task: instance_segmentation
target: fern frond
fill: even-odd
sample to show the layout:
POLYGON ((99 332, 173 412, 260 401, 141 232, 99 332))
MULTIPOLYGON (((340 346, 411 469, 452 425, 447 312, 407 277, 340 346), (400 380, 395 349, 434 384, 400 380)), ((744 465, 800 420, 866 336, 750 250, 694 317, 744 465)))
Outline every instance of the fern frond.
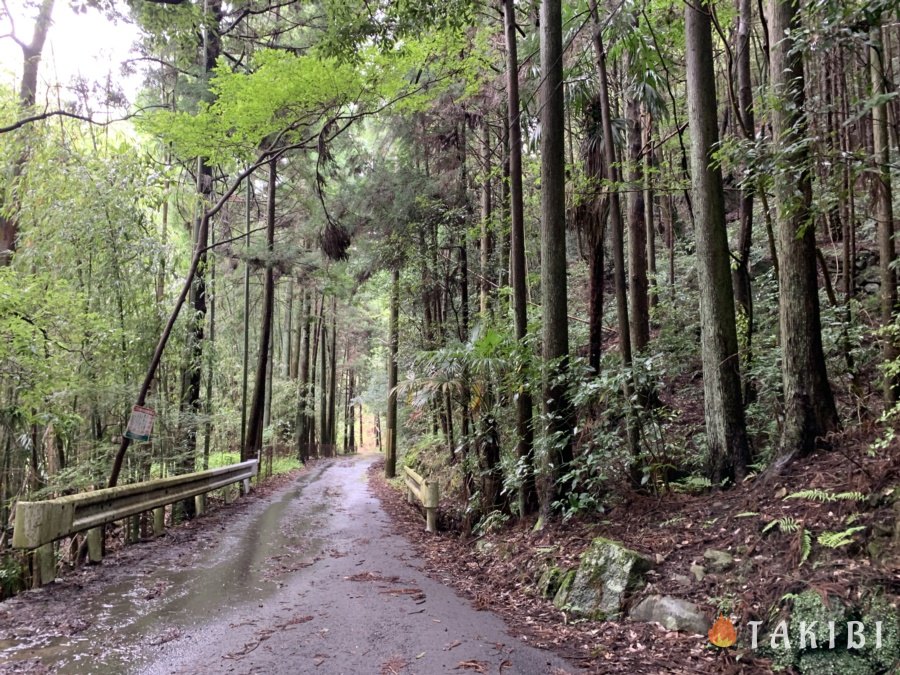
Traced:
POLYGON ((777 526, 781 533, 792 533, 798 531, 800 528, 800 523, 794 518, 789 516, 770 521, 763 529, 762 532, 764 534, 770 530, 777 526))
POLYGON ((817 488, 812 488, 792 493, 783 498, 786 500, 791 499, 805 499, 825 503, 839 501, 863 501, 867 498, 863 493, 856 491, 842 492, 837 494, 817 488))
POLYGON ((818 488, 812 488, 792 493, 783 498, 786 500, 791 499, 802 499, 816 501, 824 503, 827 502, 832 501, 832 496, 830 493, 818 488))
POLYGON ((855 526, 839 532, 823 532, 817 538, 818 543, 828 548, 835 549, 847 545, 853 541, 852 537, 854 533, 864 530, 866 526, 855 526))
POLYGON ((856 501, 864 501, 868 498, 864 494, 858 491, 850 491, 848 492, 839 493, 834 496, 835 500, 856 501))
POLYGON ((805 528, 801 528, 800 535, 800 560, 799 565, 802 565, 808 558, 811 552, 811 548, 812 540, 810 531, 805 528))

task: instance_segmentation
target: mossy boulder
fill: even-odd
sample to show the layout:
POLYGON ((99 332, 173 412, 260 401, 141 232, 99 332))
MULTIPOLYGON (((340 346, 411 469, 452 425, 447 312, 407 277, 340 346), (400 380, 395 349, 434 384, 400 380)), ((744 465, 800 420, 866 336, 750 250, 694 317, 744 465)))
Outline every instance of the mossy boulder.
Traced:
POLYGON ((644 556, 614 541, 601 537, 595 539, 582 556, 579 566, 575 572, 564 576, 554 600, 556 606, 578 616, 594 619, 618 620, 621 616, 623 605, 628 594, 643 585, 643 574, 652 567, 652 562, 644 556))
POLYGON ((827 603, 818 592, 809 590, 794 597, 787 626, 787 645, 784 639, 784 630, 779 631, 776 624, 762 640, 761 647, 782 668, 794 667, 803 675, 876 675, 895 672, 900 656, 900 617, 896 608, 880 596, 873 595, 861 604, 849 605, 839 598, 829 597, 827 603), (849 622, 855 622, 852 637, 847 634, 849 622), (834 638, 832 644, 832 621, 834 638), (813 638, 816 646, 812 648, 813 638))
POLYGON ((803 675, 875 675, 876 672, 865 658, 847 651, 815 650, 801 654, 798 664, 798 670, 803 675))

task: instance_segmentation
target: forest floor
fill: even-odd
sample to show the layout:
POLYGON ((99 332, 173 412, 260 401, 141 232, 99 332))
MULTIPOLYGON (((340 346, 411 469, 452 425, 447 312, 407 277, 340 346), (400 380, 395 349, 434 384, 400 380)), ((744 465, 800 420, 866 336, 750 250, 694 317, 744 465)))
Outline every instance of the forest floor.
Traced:
POLYGON ((811 589, 853 601, 866 589, 881 587, 896 599, 900 592, 900 556, 894 551, 873 564, 866 547, 880 535, 890 538, 891 506, 900 478, 900 441, 874 455, 867 452, 869 439, 859 432, 835 437, 833 449, 795 463, 779 477, 767 481, 751 480, 731 490, 692 495, 671 492, 656 496, 632 493, 614 508, 592 520, 550 521, 540 531, 533 530, 534 521, 520 523, 477 539, 446 531, 435 535, 424 533, 421 514, 373 468, 371 479, 378 496, 399 527, 443 582, 452 584, 480 607, 501 613, 516 635, 527 637, 536 646, 552 649, 591 673, 771 673, 771 663, 748 648, 718 649, 706 637, 669 631, 658 624, 575 620, 536 592, 536 582, 549 551, 557 566, 572 569, 595 536, 612 538, 656 561, 646 586, 631 602, 647 594, 669 595, 694 601, 706 610, 710 620, 721 611, 735 619, 739 633, 747 621, 764 619, 786 594, 811 589), (691 565, 704 563, 706 549, 729 552, 734 558, 733 570, 707 574, 700 582, 691 576, 691 565), (835 550, 817 543, 817 534, 845 530, 849 519, 867 537, 855 536, 851 543, 835 550), (864 500, 819 501, 788 497, 797 492, 814 488, 834 494, 856 491, 865 496, 864 500), (785 533, 769 522, 792 517, 802 529, 785 533), (811 534, 809 559, 801 561, 803 530, 811 534))

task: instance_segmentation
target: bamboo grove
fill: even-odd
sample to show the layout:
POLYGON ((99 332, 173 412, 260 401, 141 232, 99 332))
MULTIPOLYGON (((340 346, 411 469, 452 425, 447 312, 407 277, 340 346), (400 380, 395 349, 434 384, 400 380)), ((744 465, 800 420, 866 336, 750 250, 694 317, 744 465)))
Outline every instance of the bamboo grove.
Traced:
POLYGON ((401 461, 444 472, 466 529, 492 516, 593 512, 623 488, 663 491, 689 483, 718 488, 783 470, 855 425, 896 423, 899 368, 893 175, 900 146, 900 9, 895 2, 595 0, 401 2, 224 0, 92 0, 85 10, 137 23, 143 36, 134 60, 149 64, 139 100, 124 103, 114 84, 75 83, 62 97, 39 84, 40 57, 54 13, 54 0, 30 2, 30 24, 6 22, 22 53, 15 87, 3 87, 0 306, 0 517, 5 524, 17 497, 66 493, 255 457, 307 460, 368 447, 384 449, 389 478, 401 461), (151 443, 131 445, 122 433, 133 403, 150 405, 158 414, 151 443), (125 121, 108 123, 95 111, 126 108, 125 121))

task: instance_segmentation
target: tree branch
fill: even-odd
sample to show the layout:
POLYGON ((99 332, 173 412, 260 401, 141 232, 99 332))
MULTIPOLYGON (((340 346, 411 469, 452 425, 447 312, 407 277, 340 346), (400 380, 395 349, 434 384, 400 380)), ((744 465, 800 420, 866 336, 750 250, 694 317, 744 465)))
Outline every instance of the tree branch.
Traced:
POLYGON ((161 105, 151 105, 140 109, 123 117, 103 122, 97 121, 90 117, 62 110, 48 111, 23 118, 9 125, 0 127, 0 134, 8 133, 16 130, 28 124, 54 117, 65 117, 89 123, 98 126, 107 126, 119 122, 125 121, 134 117, 147 110, 157 108, 167 108, 167 106, 161 105))

